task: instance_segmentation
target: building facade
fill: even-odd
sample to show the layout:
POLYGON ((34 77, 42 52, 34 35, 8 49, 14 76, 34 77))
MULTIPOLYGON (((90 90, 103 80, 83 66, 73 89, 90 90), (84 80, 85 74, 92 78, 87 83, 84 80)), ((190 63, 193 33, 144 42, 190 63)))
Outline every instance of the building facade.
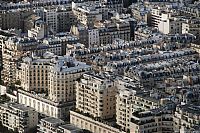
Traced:
POLYGON ((72 57, 68 56, 58 56, 48 52, 43 55, 43 58, 37 59, 38 58, 33 56, 32 58, 28 57, 23 58, 23 63, 21 63, 21 67, 18 72, 18 77, 21 82, 21 87, 27 91, 48 92, 48 95, 51 100, 55 102, 59 102, 74 101, 75 99, 75 81, 80 78, 82 74, 92 69, 91 68, 91 67, 82 62, 75 61, 72 57))
POLYGON ((34 108, 37 112, 44 116, 49 116, 61 119, 66 119, 66 118, 69 114, 69 110, 74 107, 74 102, 68 102, 62 103, 54 102, 50 100, 46 97, 42 95, 39 95, 33 92, 29 92, 22 90, 18 90, 18 103, 23 104, 30 107, 34 108))
POLYGON ((126 21, 122 21, 114 19, 113 20, 101 22, 97 22, 95 25, 95 27, 99 29, 99 44, 109 44, 113 43, 113 41, 117 38, 124 39, 122 40, 130 41, 131 37, 130 32, 131 32, 130 27, 130 23, 126 21))
POLYGON ((1 104, 0 107, 1 116, 0 114, 0 120, 3 126, 4 126, 13 131, 16 131, 20 133, 29 133, 31 129, 36 127, 38 123, 38 114, 33 108, 25 106, 25 105, 14 103, 9 103, 5 104, 1 104))
POLYGON ((196 126, 198 126, 200 121, 200 117, 198 105, 187 104, 185 105, 180 105, 176 107, 176 109, 173 119, 174 131, 177 132, 181 132, 181 130, 184 131, 183 129, 185 128, 185 132, 188 130, 186 129, 191 129, 196 126))
POLYGON ((164 109, 158 110, 160 109, 156 109, 154 110, 147 111, 141 112, 134 112, 130 122, 130 131, 131 133, 138 132, 138 133, 143 132, 162 132, 169 133, 173 132, 173 118, 172 111, 170 110, 164 109))
POLYGON ((30 9, 21 9, 17 10, 1 10, 0 13, 0 28, 4 30, 13 29, 22 29, 20 30, 24 31, 24 20, 28 17, 33 14, 33 11, 30 9))
POLYGON ((2 48, 2 55, 3 65, 3 69, 1 73, 3 81, 6 83, 10 84, 15 82, 16 80, 16 71, 18 64, 18 62, 22 56, 26 55, 26 53, 28 50, 35 49, 37 47, 38 41, 33 38, 23 38, 11 37, 6 40, 1 42, 2 48))
POLYGON ((116 88, 114 87, 114 83, 111 81, 104 78, 106 77, 99 77, 98 75, 88 74, 84 74, 79 83, 76 84, 76 92, 77 90, 76 97, 76 109, 84 113, 87 113, 94 117, 99 117, 103 119, 112 118, 114 115, 115 117, 116 107, 115 108, 116 101, 115 97, 116 93, 116 88))
POLYGON ((82 129, 85 129, 95 133, 126 133, 122 131, 115 127, 112 127, 112 125, 109 125, 109 124, 105 122, 105 123, 99 121, 83 115, 73 111, 70 111, 70 123, 82 129))
POLYGON ((95 7, 96 3, 95 2, 91 3, 93 2, 89 3, 91 2, 85 3, 76 3, 72 2, 72 10, 74 14, 76 19, 77 19, 77 21, 85 25, 86 26, 92 27, 93 26, 95 21, 101 21, 102 19, 102 14, 100 8, 99 9, 95 7))
POLYGON ((160 22, 158 24, 158 28, 161 33, 168 34, 182 34, 182 26, 183 20, 182 20, 179 18, 168 18, 168 14, 162 14, 162 16, 160 22))
POLYGON ((38 125, 38 130, 37 128, 38 132, 39 133, 57 133, 57 130, 58 126, 63 125, 64 123, 64 121, 63 120, 51 117, 48 117, 41 119, 39 124, 38 125))

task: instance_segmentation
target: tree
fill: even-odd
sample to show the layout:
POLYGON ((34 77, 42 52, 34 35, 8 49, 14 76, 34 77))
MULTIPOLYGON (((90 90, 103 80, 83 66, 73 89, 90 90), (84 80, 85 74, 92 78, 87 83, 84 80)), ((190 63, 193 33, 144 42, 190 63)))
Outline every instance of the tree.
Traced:
POLYGON ((14 83, 17 85, 21 85, 21 81, 19 80, 18 80, 14 83))

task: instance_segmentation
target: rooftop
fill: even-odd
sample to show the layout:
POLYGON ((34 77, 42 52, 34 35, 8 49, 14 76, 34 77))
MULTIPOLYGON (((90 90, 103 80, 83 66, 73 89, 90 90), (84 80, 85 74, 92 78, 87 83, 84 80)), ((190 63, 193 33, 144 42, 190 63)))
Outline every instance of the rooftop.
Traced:
POLYGON ((26 111, 35 110, 33 108, 26 106, 22 104, 14 103, 3 103, 5 104, 0 104, 0 106, 4 107, 8 109, 12 109, 10 110, 15 109, 25 112, 23 111, 26 111))
POLYGON ((200 115, 200 107, 199 103, 196 103, 196 105, 194 104, 178 105, 177 108, 178 108, 184 112, 190 113, 194 115, 194 114, 199 115, 200 115))
POLYGON ((141 118, 155 116, 159 116, 163 114, 172 114, 174 107, 175 106, 168 105, 164 105, 166 106, 162 106, 158 108, 149 110, 148 111, 140 110, 139 110, 135 112, 134 111, 132 115, 134 119, 135 117, 136 119, 141 118))
POLYGON ((67 55, 61 56, 54 55, 54 54, 50 52, 46 52, 43 56, 44 57, 39 57, 31 55, 33 56, 31 57, 25 57, 22 59, 24 63, 30 64, 41 63, 49 64, 50 67, 51 65, 54 69, 54 71, 65 72, 74 72, 81 69, 88 69, 92 67, 86 64, 87 63, 77 61, 72 57, 67 55))
POLYGON ((66 129, 70 131, 76 131, 83 130, 79 128, 72 124, 66 124, 64 125, 59 126, 59 128, 66 129))
POLYGON ((41 120, 52 124, 60 124, 64 123, 64 121, 60 119, 52 117, 47 117, 45 118, 44 118, 41 120))
POLYGON ((112 81, 116 78, 115 77, 114 75, 109 75, 109 73, 103 73, 105 72, 101 73, 102 72, 97 73, 93 72, 93 73, 91 72, 89 73, 87 73, 83 74, 82 79, 81 77, 80 83, 85 84, 85 85, 94 89, 106 89, 110 87, 113 87, 114 85, 114 81, 112 81))

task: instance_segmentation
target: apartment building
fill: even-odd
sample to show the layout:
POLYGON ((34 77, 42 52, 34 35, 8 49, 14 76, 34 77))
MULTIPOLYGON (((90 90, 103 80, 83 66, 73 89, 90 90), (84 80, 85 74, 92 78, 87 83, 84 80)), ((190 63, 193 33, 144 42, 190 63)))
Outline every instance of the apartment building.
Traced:
POLYGON ((104 5, 112 11, 119 13, 122 13, 123 5, 123 4, 127 4, 122 2, 124 1, 122 0, 100 0, 100 2, 103 6, 104 5))
POLYGON ((200 16, 199 10, 200 11, 199 7, 200 3, 196 3, 198 4, 188 4, 187 6, 183 6, 180 8, 179 9, 180 13, 183 15, 188 15, 193 16, 199 18, 200 16))
POLYGON ((62 55, 66 54, 61 52, 63 52, 62 49, 62 43, 60 38, 55 36, 49 36, 49 37, 42 40, 41 41, 38 46, 37 49, 34 49, 33 52, 35 54, 38 56, 44 56, 42 55, 46 52, 50 52, 55 54, 56 55, 62 55))
POLYGON ((4 30, 12 29, 16 28, 14 29, 22 29, 20 30, 24 31, 24 22, 25 18, 26 18, 33 14, 33 11, 30 9, 20 9, 18 10, 1 10, 0 13, 0 28, 4 30))
POLYGON ((115 81, 115 85, 117 86, 118 92, 116 96, 116 123, 121 127, 120 129, 127 132, 128 130, 129 132, 130 122, 130 117, 133 111, 132 104, 132 99, 134 95, 143 89, 138 82, 133 79, 123 76, 118 76, 115 81))
POLYGON ((49 25, 50 29, 53 33, 56 33, 58 28, 58 22, 57 18, 58 20, 57 14, 58 16, 56 9, 57 8, 47 7, 49 8, 45 8, 43 11, 43 17, 45 18, 43 18, 45 22, 49 25))
POLYGON ((183 105, 178 105, 176 108, 176 109, 173 119, 174 131, 177 132, 181 132, 185 127, 185 131, 186 133, 187 129, 192 129, 194 127, 199 125, 200 120, 200 116, 199 109, 200 111, 198 104, 197 105, 193 104, 187 104, 183 105))
MULTIPOLYGON (((0 30, 0 71, 1 71, 3 67, 3 64, 2 51, 4 41, 8 40, 6 39, 8 38, 15 35, 15 34, 11 32, 13 31, 2 30, 0 30)), ((0 78, 1 80, 1 75, 0 78)))
POLYGON ((146 6, 140 3, 135 3, 135 4, 130 6, 131 10, 131 13, 134 18, 138 21, 142 21, 147 23, 150 24, 151 24, 150 20, 151 22, 151 17, 150 8, 149 8, 146 6))
POLYGON ((17 69, 17 80, 20 80, 21 82, 21 86, 24 90, 28 91, 32 91, 33 90, 37 92, 47 92, 48 90, 48 79, 49 65, 50 65, 48 61, 40 62, 35 61, 30 58, 27 57, 22 59, 22 63, 20 63, 20 68, 17 69))
POLYGON ((161 101, 159 100, 161 96, 160 95, 159 93, 155 92, 148 92, 144 93, 139 93, 133 96, 133 100, 135 103, 133 104, 133 108, 137 108, 135 109, 139 108, 145 110, 159 108, 157 107, 161 106, 161 101))
POLYGON ((88 43, 89 47, 92 47, 96 45, 97 46, 99 46, 99 40, 100 42, 99 37, 99 30, 96 28, 92 29, 88 29, 88 43))
POLYGON ((5 82, 10 83, 14 83, 16 79, 16 70, 19 64, 19 59, 20 61, 22 57, 26 56, 32 52, 37 55, 41 56, 47 51, 49 51, 53 53, 58 55, 62 55, 62 45, 60 39, 56 37, 47 38, 41 41, 39 41, 35 38, 29 37, 22 37, 14 36, 6 39, 5 41, 1 41, 3 47, 2 48, 2 57, 3 63, 2 78, 4 81, 5 82))
POLYGON ((31 129, 36 127, 38 123, 38 114, 33 108, 25 106, 25 105, 14 103, 5 103, 0 105, 0 112, 1 112, 0 116, 0 120, 3 126, 7 127, 10 130, 15 131, 21 133, 29 133, 31 129))
POLYGON ((66 32, 64 33, 58 33, 58 34, 49 36, 40 40, 39 40, 38 44, 37 49, 32 50, 35 55, 40 56, 44 56, 42 55, 46 52, 50 52, 53 53, 57 55, 65 55, 67 50, 66 48, 68 44, 73 44, 79 41, 79 38, 76 36, 71 34, 71 33, 66 32))
POLYGON ((71 32, 78 37, 79 37, 81 43, 85 44, 87 48, 88 47, 93 46, 98 45, 96 46, 103 44, 103 45, 107 44, 111 44, 115 39, 119 38, 124 40, 129 41, 133 38, 134 38, 134 20, 133 22, 129 15, 129 17, 125 15, 123 16, 113 17, 112 19, 103 21, 97 21, 94 23, 94 27, 88 27, 82 24, 75 25, 71 27, 71 32))
POLYGON ((23 62, 21 63, 21 67, 18 72, 19 76, 18 77, 21 82, 21 87, 27 91, 31 91, 33 90, 39 92, 48 92, 49 97, 52 101, 59 102, 74 101, 75 99, 75 81, 80 78, 82 74, 86 72, 91 70, 91 66, 84 64, 86 63, 76 61, 75 59, 71 57, 66 55, 64 56, 59 56, 52 54, 54 53, 46 52, 43 56, 43 58, 34 57, 27 57, 23 58, 23 62))
POLYGON ((117 58, 117 60, 131 57, 129 58, 134 58, 134 54, 128 55, 129 54, 120 50, 127 49, 131 49, 134 47, 144 46, 149 45, 155 44, 161 39, 151 39, 139 41, 134 41, 128 42, 120 39, 116 39, 113 43, 114 44, 109 44, 92 48, 84 49, 79 49, 75 50, 76 56, 77 59, 83 61, 88 61, 88 58, 90 58, 89 62, 92 62, 92 64, 98 67, 102 67, 102 70, 118 73, 123 73, 125 69, 123 68, 130 65, 130 66, 134 64, 135 60, 129 61, 128 60, 116 61, 117 58), (97 58, 93 58, 93 55, 96 55, 97 58), (105 63, 106 65, 103 66, 101 65, 105 63), (105 53, 103 54, 98 54, 100 53, 105 53), (107 56, 104 56, 105 55, 107 56))
MULTIPOLYGON (((137 23, 136 19, 129 14, 116 14, 116 16, 111 18, 112 19, 123 22, 128 22, 130 25, 130 40, 134 40, 135 38, 135 30, 137 23)), ((129 41, 128 39, 127 41, 129 41)))
POLYGON ((39 133, 57 133, 57 130, 58 126, 63 125, 64 123, 64 121, 60 119, 51 117, 48 117, 41 119, 39 124, 38 125, 38 130, 37 128, 38 132, 39 133))
MULTIPOLYGON (((153 76, 153 78, 149 78, 152 77, 146 73, 149 70, 147 69, 144 71, 143 72, 141 71, 137 74, 136 70, 137 71, 134 67, 134 71, 133 68, 130 76, 128 71, 127 76, 135 77, 139 81, 143 84, 143 86, 147 87, 151 87, 158 83, 157 81, 160 81, 165 79, 168 78, 167 74, 163 74, 163 71, 162 70, 160 71, 162 74, 160 75, 158 71, 156 71, 156 75, 153 76), (144 77, 143 80, 139 80, 141 79, 136 76, 136 75, 144 77)), ((179 63, 179 66, 177 66, 173 69, 169 69, 166 71, 169 71, 171 75, 175 76, 176 77, 180 77, 187 73, 188 73, 192 74, 197 72, 199 70, 195 69, 188 69, 190 66, 191 65, 187 66, 187 65, 185 66, 184 64, 180 65, 182 63, 178 61, 177 63, 179 63), (180 67, 183 70, 180 72, 178 72, 179 70, 180 67), (171 73, 172 72, 174 73, 171 73)), ((197 57, 197 52, 196 52, 191 49, 181 49, 183 50, 178 50, 171 53, 174 56, 177 51, 177 55, 176 57, 180 59, 184 59, 185 60, 195 58, 197 57), (181 51, 183 51, 183 54, 180 54, 181 51)), ((192 67, 194 67, 194 66, 198 68, 199 66, 199 64, 191 64, 192 67)), ((171 64, 175 65, 176 63, 176 61, 174 60, 175 62, 171 61, 174 62, 171 64)), ((161 56, 165 55, 163 52, 161 56)), ((156 70, 156 67, 153 69, 156 70)), ((158 55, 159 54, 155 55, 158 56, 158 55)), ((150 56, 153 57, 153 55, 150 56)), ((156 58, 158 59, 157 56, 156 58)), ((152 72, 151 69, 150 71, 152 72)), ((171 66, 170 68, 172 68, 171 66)))
POLYGON ((51 32, 55 33, 60 32, 66 32, 70 31, 70 28, 72 24, 76 24, 76 20, 72 11, 72 9, 71 5, 68 4, 64 6, 60 5, 48 7, 44 7, 35 9, 34 11, 37 15, 37 16, 41 17, 41 20, 47 24, 51 32))
POLYGON ((57 7, 57 18, 58 24, 57 29, 58 27, 57 32, 69 32, 72 25, 76 24, 77 22, 77 20, 75 18, 74 14, 73 14, 71 5, 65 5, 67 6, 63 6, 57 7))
POLYGON ((187 20, 185 21, 187 22, 182 23, 182 32, 183 34, 188 33, 195 35, 196 37, 197 42, 199 42, 200 40, 200 19, 189 19, 187 20))
MULTIPOLYGON (((62 55, 66 54, 66 46, 68 43, 70 44, 77 41, 78 40, 77 37, 67 36, 63 37, 57 36, 52 36, 48 38, 46 38, 42 40, 38 40, 37 38, 33 37, 19 37, 13 33, 6 32, 1 34, 8 34, 8 37, 5 37, 1 38, 2 54, 2 61, 4 65, 2 72, 2 78, 4 81, 5 82, 13 82, 14 84, 16 77, 16 70, 19 64, 16 62, 20 61, 23 56, 25 56, 31 52, 32 52, 37 56, 42 56, 45 52, 49 51, 53 53, 58 55, 62 55)), ((39 35, 38 37, 44 37, 45 34, 41 35, 42 36, 39 35)), ((43 32, 43 34, 45 30, 44 30, 40 32, 43 32)))
POLYGON ((191 43, 190 45, 192 49, 193 49, 197 52, 200 53, 200 45, 199 45, 195 43, 191 43))
POLYGON ((135 29, 134 35, 134 39, 137 40, 142 40, 151 38, 153 36, 161 37, 162 35, 158 30, 157 28, 153 27, 148 27, 146 23, 140 22, 138 23, 137 24, 137 25, 135 29))
POLYGON ((102 44, 109 44, 113 43, 113 41, 117 38, 124 39, 122 40, 130 41, 131 38, 130 33, 130 23, 126 21, 122 21, 115 19, 111 19, 113 20, 107 20, 103 22, 97 22, 95 23, 95 27, 99 29, 99 43, 102 44))
POLYGON ((130 120, 133 112, 135 112, 141 109, 144 110, 154 109, 159 107, 160 105, 160 101, 155 97, 151 95, 145 94, 141 94, 138 92, 142 91, 137 89, 131 88, 119 91, 119 93, 117 96, 116 112, 116 116, 117 124, 120 125, 122 130, 125 131, 129 131, 130 129, 130 120))
POLYGON ((68 54, 67 53, 71 51, 69 50, 70 48, 68 50, 68 46, 74 46, 75 43, 76 45, 79 41, 79 38, 75 35, 74 35, 70 32, 59 32, 61 33, 57 33, 55 36, 59 38, 61 42, 62 46, 62 53, 61 51, 62 55, 68 54))
POLYGON ((70 123, 74 125, 79 128, 88 130, 95 133, 125 133, 125 132, 120 130, 119 128, 120 127, 116 125, 108 122, 96 119, 94 119, 90 117, 84 115, 74 111, 70 111, 70 123))
POLYGON ((69 3, 69 1, 67 0, 56 0, 54 1, 39 1, 25 2, 27 3, 21 2, 14 3, 12 2, 7 3, 9 2, 7 2, 3 4, 2 5, 0 8, 2 10, 6 10, 19 9, 30 8, 34 6, 35 7, 45 7, 51 5, 65 5, 69 3))
POLYGON ((37 127, 38 133, 84 133, 84 130, 79 128, 72 124, 64 124, 66 123, 62 120, 57 118, 49 117, 45 117, 47 118, 44 118, 40 120, 40 124, 38 124, 38 129, 37 127))
POLYGON ((134 112, 132 115, 130 122, 130 132, 132 133, 139 132, 137 133, 144 132, 161 132, 170 133, 174 132, 173 129, 173 118, 172 109, 168 109, 168 107, 162 107, 157 109, 146 111, 142 111, 134 112))
POLYGON ((170 19, 171 17, 171 13, 169 12, 164 11, 162 8, 163 7, 154 7, 153 9, 152 7, 151 14, 151 26, 156 27, 158 27, 158 25, 162 19, 162 15, 165 19, 166 17, 170 19))
POLYGON ((100 5, 97 5, 100 3, 96 2, 92 2, 80 3, 76 3, 72 2, 72 10, 75 16, 75 17, 78 21, 79 22, 87 26, 91 27, 93 26, 95 21, 101 21, 103 18, 103 14, 104 14, 103 12, 107 10, 102 10, 102 8, 100 8, 96 7, 100 5))
POLYGON ((58 127, 57 132, 58 133, 78 133, 76 132, 80 133, 84 133, 89 131, 84 129, 79 128, 72 124, 64 124, 66 125, 62 125, 58 127))
POLYGON ((33 49, 35 49, 38 43, 34 38, 24 38, 10 37, 6 40, 1 42, 2 48, 2 55, 3 65, 3 69, 1 73, 3 81, 6 83, 14 83, 16 79, 16 71, 18 64, 19 59, 26 53, 26 51, 33 49))
POLYGON ((33 108, 39 113, 43 116, 49 116, 61 119, 66 119, 66 116, 67 118, 69 114, 69 110, 73 108, 75 103, 73 101, 71 102, 60 103, 50 100, 46 94, 42 93, 38 94, 34 92, 29 92, 22 90, 18 89, 18 93, 17 95, 18 99, 18 103, 23 104, 25 105, 33 108))
POLYGON ((76 109, 77 109, 81 112, 90 114, 93 117, 99 117, 103 119, 113 118, 114 114, 115 116, 116 109, 115 104, 116 106, 116 97, 115 99, 116 91, 116 86, 115 88, 114 83, 112 80, 106 79, 105 75, 97 74, 92 74, 86 73, 88 74, 83 74, 80 81, 76 83, 76 109))
POLYGON ((168 14, 162 14, 161 17, 161 19, 159 23, 158 24, 158 28, 161 33, 168 34, 182 34, 182 24, 184 21, 183 19, 176 17, 170 18, 169 19, 168 14))
POLYGON ((122 127, 120 128, 125 131, 128 131, 130 126, 130 116, 132 111, 131 108, 131 102, 132 96, 136 93, 135 91, 130 89, 131 90, 127 90, 126 89, 119 91, 119 94, 115 97, 117 97, 116 104, 116 116, 117 124, 122 127))
POLYGON ((184 43, 193 43, 194 42, 196 38, 193 34, 186 33, 184 34, 170 34, 166 36, 164 36, 164 40, 168 42, 172 42, 173 43, 174 42, 186 44, 184 43))

